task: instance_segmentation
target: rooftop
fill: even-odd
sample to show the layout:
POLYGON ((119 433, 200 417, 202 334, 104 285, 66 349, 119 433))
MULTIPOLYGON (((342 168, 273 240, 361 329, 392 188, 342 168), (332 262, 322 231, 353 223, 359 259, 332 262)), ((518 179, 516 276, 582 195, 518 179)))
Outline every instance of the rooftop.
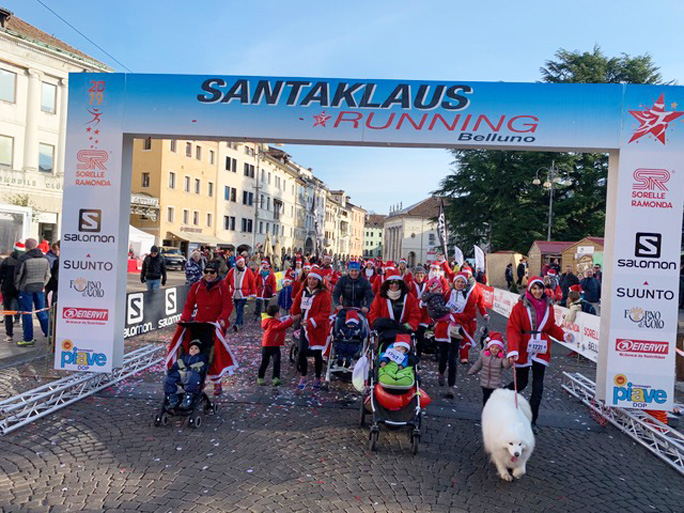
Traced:
MULTIPOLYGON (((434 196, 433 196, 426 199, 402 209, 390 213, 390 217, 408 216, 432 219, 438 217, 440 203, 444 199, 434 196)), ((445 204, 448 203, 445 199, 445 204)))

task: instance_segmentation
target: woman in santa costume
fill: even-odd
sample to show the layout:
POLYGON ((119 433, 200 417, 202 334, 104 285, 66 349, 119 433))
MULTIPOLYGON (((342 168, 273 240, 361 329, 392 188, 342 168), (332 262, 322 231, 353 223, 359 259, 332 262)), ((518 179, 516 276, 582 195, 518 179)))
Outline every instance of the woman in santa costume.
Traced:
MULTIPOLYGON (((225 331, 230 326, 229 319, 233 309, 233 302, 227 282, 219 278, 218 273, 220 265, 218 261, 210 261, 203 270, 203 278, 190 287, 181 317, 179 322, 186 323, 192 321, 199 323, 213 323, 216 327, 214 335, 214 357, 207 374, 207 379, 214 384, 214 395, 219 395, 222 391, 221 379, 225 373, 231 373, 237 366, 231 351, 225 338, 225 331)), ((179 325, 172 339, 166 361, 168 369, 175 363, 177 352, 181 344, 187 353, 193 333, 179 325)))
POLYGON ((247 267, 245 257, 241 256, 236 259, 236 265, 228 273, 225 280, 231 297, 235 305, 236 316, 233 328, 236 333, 243 324, 244 309, 248 299, 256 294, 255 285, 255 277, 251 270, 247 267))
POLYGON ((421 357, 424 343, 424 338, 425 332, 431 321, 425 306, 421 306, 421 298, 426 290, 427 288, 427 276, 424 267, 418 266, 415 270, 414 278, 409 285, 409 290, 418 302, 421 316, 418 328, 416 332, 416 352, 418 357, 421 357))
MULTIPOLYGON (((566 334, 555 322, 554 309, 551 299, 544 294, 544 282, 539 276, 529 278, 527 289, 520 297, 518 301, 514 306, 508 321, 506 333, 509 351, 507 355, 511 361, 515 363, 515 369, 518 392, 524 390, 528 384, 530 368, 532 372, 532 392, 529 400, 533 415, 532 424, 535 433, 537 430, 536 424, 543 393, 543 384, 545 371, 551 360, 551 337, 557 340, 572 341, 572 334, 566 334)), ((510 383, 508 389, 514 389, 514 383, 510 383)))
POLYGON ((260 322, 262 308, 264 310, 271 298, 277 295, 275 276, 271 269, 269 262, 266 260, 262 260, 261 267, 256 276, 256 296, 257 294, 255 313, 255 320, 260 322))
POLYGON ((407 285, 410 286, 410 283, 414 280, 412 273, 408 270, 407 263, 406 259, 401 258, 398 265, 398 270, 400 275, 407 285))
POLYGON ((308 357, 313 355, 315 378, 313 384, 314 390, 319 390, 322 384, 321 377, 323 366, 322 353, 326 345, 329 328, 329 319, 332 307, 332 295, 327 289, 323 278, 318 271, 311 270, 306 279, 306 283, 294 300, 291 313, 295 321, 300 321, 301 328, 299 341, 298 364, 301 376, 297 389, 302 390, 306 387, 308 370, 308 357))
POLYGON ((404 328, 416 331, 420 322, 421 314, 416 298, 409 291, 409 289, 395 268, 388 271, 378 293, 372 303, 368 318, 370 325, 374 328, 378 319, 390 319, 404 326, 404 328))
MULTIPOLYGON (((477 281, 473 277, 471 267, 465 267, 463 271, 467 278, 467 287, 471 289, 471 293, 474 299, 476 309, 484 319, 486 323, 489 319, 489 315, 486 308, 484 295, 477 281)), ((476 345, 474 340, 477 324, 477 312, 472 321, 472 331, 469 338, 468 343, 462 342, 460 350, 460 358, 461 364, 465 365, 468 364, 469 350, 476 345)))
POLYGON ((297 295, 302 289, 305 286, 308 274, 312 271, 312 266, 308 262, 303 265, 302 270, 300 274, 298 279, 294 280, 292 284, 293 285, 292 290, 292 299, 294 300, 297 296, 297 295))
POLYGON ((376 295, 379 288, 379 281, 381 281, 380 274, 376 271, 374 261, 370 259, 365 262, 365 266, 364 270, 362 274, 372 286, 374 295, 375 293, 376 295), (377 288, 375 287, 377 282, 377 288))

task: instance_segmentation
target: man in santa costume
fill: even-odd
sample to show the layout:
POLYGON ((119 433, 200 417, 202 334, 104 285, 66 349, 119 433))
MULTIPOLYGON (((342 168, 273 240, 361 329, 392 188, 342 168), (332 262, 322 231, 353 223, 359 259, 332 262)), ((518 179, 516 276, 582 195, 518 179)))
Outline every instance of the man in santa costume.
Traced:
POLYGON ((236 260, 236 265, 228 273, 225 280, 227 284, 230 296, 233 300, 236 313, 236 317, 233 326, 233 330, 237 332, 244 322, 244 310, 248 297, 256 295, 255 284, 255 278, 251 270, 246 266, 246 262, 244 256, 239 256, 236 260))
POLYGON ((256 295, 255 320, 260 322, 262 309, 265 311, 265 305, 267 306, 271 298, 277 295, 275 275, 272 271, 268 260, 263 259, 261 263, 261 267, 256 276, 256 295))
POLYGON ((444 276, 444 270, 442 266, 437 262, 433 262, 430 267, 430 271, 428 276, 428 280, 433 279, 438 279, 442 285, 442 291, 446 294, 449 290, 449 283, 444 276))

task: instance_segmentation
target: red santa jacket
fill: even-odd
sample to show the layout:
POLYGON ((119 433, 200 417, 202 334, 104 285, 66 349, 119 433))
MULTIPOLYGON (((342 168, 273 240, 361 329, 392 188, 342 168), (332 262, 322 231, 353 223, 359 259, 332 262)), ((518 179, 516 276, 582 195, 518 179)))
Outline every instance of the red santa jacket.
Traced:
POLYGON ((427 307, 421 305, 421 298, 423 293, 427 291, 427 281, 425 278, 420 284, 414 279, 409 286, 409 290, 416 300, 419 306, 419 309, 421 313, 421 316, 419 325, 427 327, 431 322, 427 311, 427 307))
POLYGON ((309 348, 313 350, 324 350, 325 348, 329 329, 329 317, 331 313, 332 303, 332 298, 331 293, 327 290, 318 289, 317 293, 312 296, 309 296, 306 288, 302 288, 299 292, 294 300, 291 312, 292 315, 298 315, 302 314, 301 326, 305 331, 309 344, 309 348), (311 306, 306 310, 302 308, 302 302, 311 301, 311 306))
POLYGON ((262 347, 280 347, 284 345, 286 330, 294 324, 294 321, 292 317, 282 321, 273 317, 265 316, 262 320, 262 328, 265 330, 263 335, 262 342, 262 347))
POLYGON ((336 284, 340 277, 339 273, 330 265, 324 265, 319 268, 319 273, 327 284, 328 288, 333 288, 335 284, 336 284))
POLYGON ((408 323, 414 331, 417 329, 421 319, 421 313, 415 296, 408 292, 404 297, 404 305, 400 319, 394 319, 394 314, 390 299, 377 294, 372 303, 368 318, 370 325, 373 326, 376 320, 380 318, 388 318, 398 321, 402 324, 408 323))
POLYGON ((409 285, 413 282, 414 278, 411 272, 407 270, 405 274, 402 277, 403 280, 407 286, 411 286, 409 285))
MULTIPOLYGON (((485 304, 485 300, 484 295, 480 287, 477 283, 471 285, 472 289, 472 293, 475 298, 475 303, 477 311, 479 311, 482 316, 486 315, 488 313, 485 304)), ((476 313, 474 318, 476 320, 476 313)))
POLYGON ((554 307, 547 301, 544 317, 536 320, 534 327, 532 321, 536 316, 536 311, 524 294, 513 307, 507 326, 508 356, 519 356, 516 365, 522 367, 531 366, 534 360, 548 366, 551 356, 551 344, 550 337, 560 340, 564 340, 564 332, 555 322, 554 307), (539 341, 532 341, 533 334, 539 341), (547 349, 542 352, 544 344, 547 349))
POLYGON ((268 274, 265 279, 260 270, 256 273, 256 292, 257 298, 262 299, 269 299, 273 296, 277 294, 276 287, 276 282, 274 273, 270 269, 268 274))
POLYGON ((223 321, 224 329, 230 325, 229 318, 233 309, 233 300, 225 280, 221 280, 209 288, 207 283, 203 278, 190 287, 181 317, 181 322, 187 322, 191 320, 198 322, 218 322, 223 321), (192 316, 195 309, 197 305, 197 312, 193 320, 192 316))
MULTIPOLYGON (((457 324, 462 327, 466 339, 471 345, 475 345, 474 337, 477 326, 476 320, 477 312, 477 297, 475 294, 476 287, 472 287, 466 291, 465 305, 461 312, 457 312, 450 314, 450 322, 446 324, 457 324)), ((445 300, 448 306, 453 294, 460 292, 453 289, 445 294, 445 300)), ((438 332, 440 333, 440 338, 444 337, 442 326, 436 326, 435 333, 436 341, 438 332)), ((442 320, 438 325, 445 323, 442 320)))
POLYGON ((225 280, 229 289, 231 298, 235 296, 236 289, 239 289, 243 299, 256 294, 253 272, 246 266, 244 273, 236 273, 236 269, 234 266, 228 273, 225 280), (236 281, 236 274, 239 279, 240 278, 239 282, 236 281))
POLYGON ((437 262, 437 264, 441 266, 444 271, 446 279, 450 283, 452 282, 455 275, 454 271, 451 268, 447 260, 445 260, 441 262, 437 262))
POLYGON ((301 277, 293 281, 292 286, 292 299, 294 300, 297 296, 297 295, 302 289, 306 280, 306 278, 304 282, 300 279, 302 277, 300 276, 301 277))

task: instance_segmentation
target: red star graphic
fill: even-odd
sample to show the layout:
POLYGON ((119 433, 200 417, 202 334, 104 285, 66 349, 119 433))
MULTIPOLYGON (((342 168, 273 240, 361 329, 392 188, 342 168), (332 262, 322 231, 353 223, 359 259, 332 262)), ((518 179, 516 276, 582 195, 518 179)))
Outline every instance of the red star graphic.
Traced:
POLYGON ((652 108, 641 111, 629 111, 639 122, 640 124, 629 141, 630 143, 650 133, 663 144, 665 144, 665 133, 670 122, 684 115, 684 111, 664 111, 664 94, 662 94, 654 104, 652 108))
POLYGON ((100 131, 98 130, 96 130, 94 131, 95 135, 99 135, 100 131))
POLYGON ((91 132, 91 127, 87 127, 86 131, 89 132, 91 132))
POLYGON ((327 121, 332 118, 331 117, 330 115, 326 115, 325 111, 324 110, 321 114, 313 116, 315 120, 314 127, 318 125, 325 127, 327 121))

